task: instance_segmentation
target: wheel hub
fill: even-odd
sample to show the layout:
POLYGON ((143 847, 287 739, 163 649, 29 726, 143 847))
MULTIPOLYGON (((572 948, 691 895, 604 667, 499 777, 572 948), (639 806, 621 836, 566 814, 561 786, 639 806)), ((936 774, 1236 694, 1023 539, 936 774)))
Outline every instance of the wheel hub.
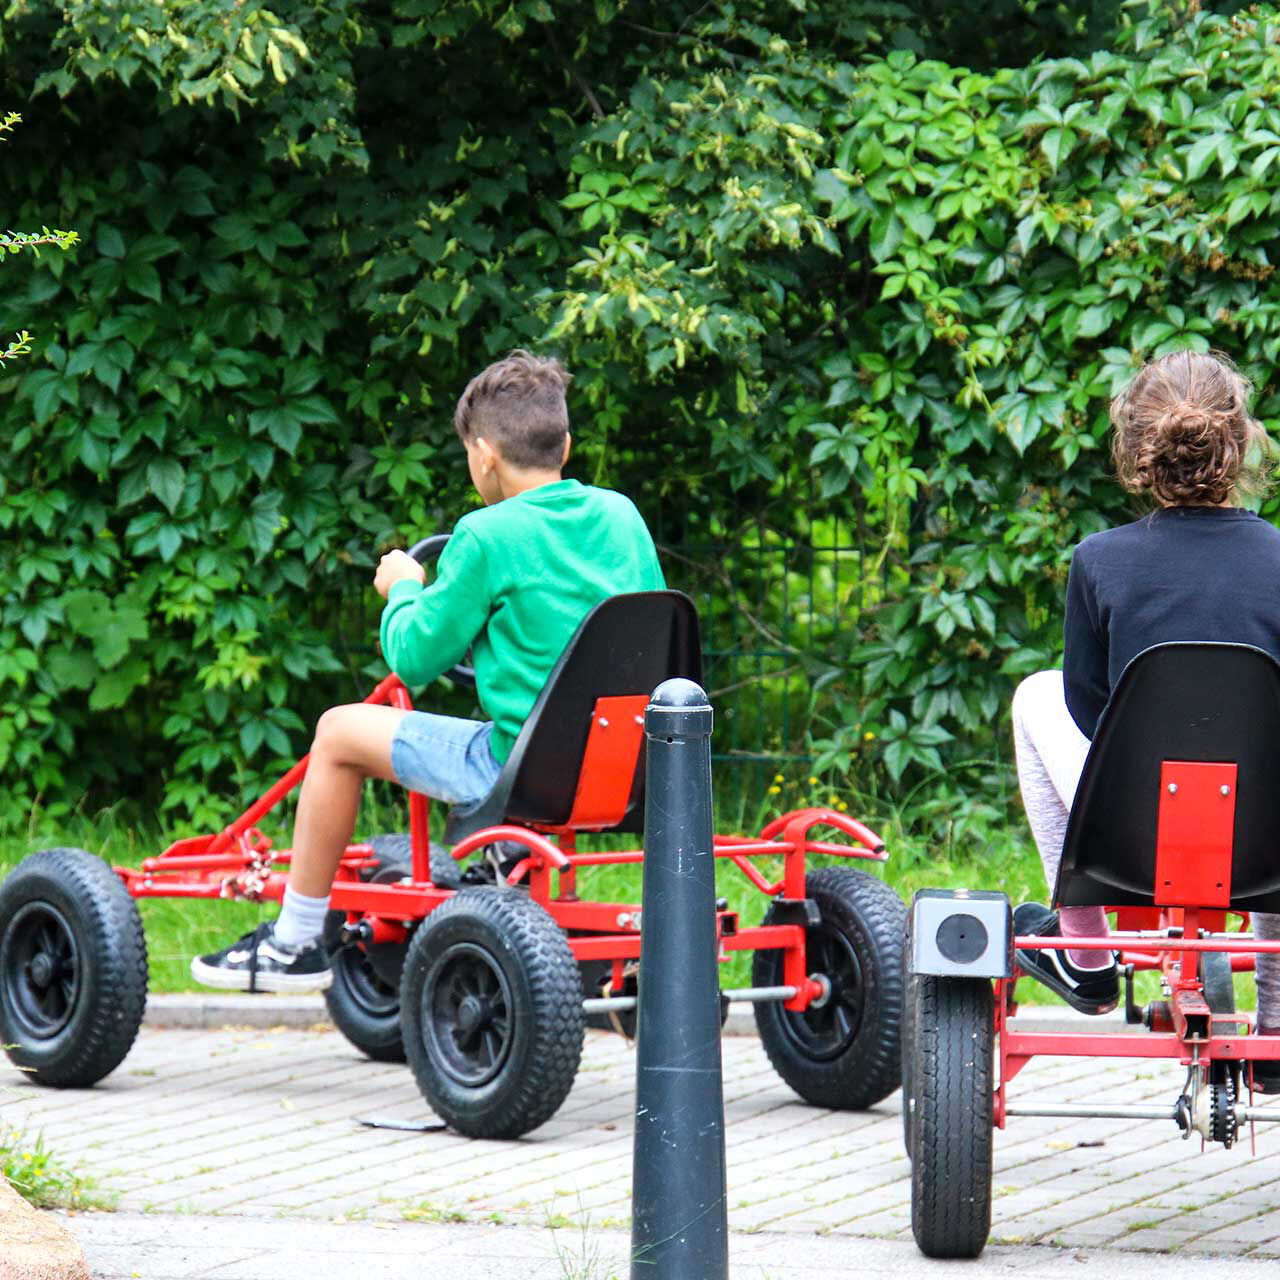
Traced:
POLYGON ((863 1016, 866 993, 861 965, 849 940, 838 930, 825 923, 806 930, 806 953, 816 978, 823 983, 825 992, 802 1012, 784 1014, 783 1025, 786 1033, 808 1057, 815 1061, 829 1061, 838 1057, 856 1038, 863 1016))
POLYGON ((56 969, 56 962, 48 953, 42 952, 34 957, 29 967, 29 976, 33 985, 42 989, 49 987, 55 977, 56 969))
POLYGON ((425 979, 421 1001, 421 1018, 426 1041, 438 1065, 456 1084, 474 1088, 488 1083, 500 1073, 511 1050, 515 1028, 511 1013, 514 1001, 509 981, 496 957, 481 945, 469 941, 454 943, 434 962, 425 979))
POLYGON ((492 1022, 492 1011, 487 1001, 475 995, 468 995, 463 999, 458 1011, 458 1029, 463 1040, 471 1037, 474 1033, 487 1027, 492 1022))
POLYGON ((79 1001, 81 988, 79 952, 73 927, 60 909, 50 902, 38 900, 23 904, 0 930, 0 979, 4 1002, 22 1036, 44 1041, 58 1035, 69 1024, 79 1001))

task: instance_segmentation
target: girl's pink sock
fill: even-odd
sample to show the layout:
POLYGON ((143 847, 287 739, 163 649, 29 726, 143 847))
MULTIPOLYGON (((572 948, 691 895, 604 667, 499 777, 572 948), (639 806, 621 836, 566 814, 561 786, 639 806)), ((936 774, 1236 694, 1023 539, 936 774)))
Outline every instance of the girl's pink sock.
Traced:
MULTIPOLYGON (((1060 934, 1064 937, 1100 937, 1109 935, 1109 927, 1103 907, 1061 907, 1059 911, 1060 934)), ((1072 964, 1081 969, 1096 969, 1108 967, 1114 960, 1113 954, 1108 951, 1071 949, 1066 954, 1072 964)))

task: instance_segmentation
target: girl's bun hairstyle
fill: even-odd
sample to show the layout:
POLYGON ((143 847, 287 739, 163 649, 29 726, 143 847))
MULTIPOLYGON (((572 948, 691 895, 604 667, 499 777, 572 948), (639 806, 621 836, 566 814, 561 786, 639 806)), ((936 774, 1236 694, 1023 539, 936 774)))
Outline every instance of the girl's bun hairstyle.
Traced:
POLYGON ((1265 486, 1261 471, 1248 457, 1254 445, 1263 451, 1268 443, 1264 428, 1248 414, 1252 385, 1222 352, 1178 351, 1148 362, 1109 406, 1114 429, 1113 457, 1121 482, 1132 492, 1150 492, 1162 506, 1224 504, 1239 489, 1255 490, 1265 486))

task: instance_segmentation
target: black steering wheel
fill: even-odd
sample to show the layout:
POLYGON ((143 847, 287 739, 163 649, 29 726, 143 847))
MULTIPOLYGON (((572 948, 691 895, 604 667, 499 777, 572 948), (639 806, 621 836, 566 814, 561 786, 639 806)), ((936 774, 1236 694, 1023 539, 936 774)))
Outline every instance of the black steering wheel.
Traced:
MULTIPOLYGON (((437 560, 452 535, 446 533, 438 533, 422 539, 409 548, 407 554, 416 561, 424 565, 437 560)), ((476 683, 474 667, 466 662, 455 665, 444 673, 445 677, 457 686, 474 688, 476 683)), ((465 658, 470 659, 470 649, 465 658)))

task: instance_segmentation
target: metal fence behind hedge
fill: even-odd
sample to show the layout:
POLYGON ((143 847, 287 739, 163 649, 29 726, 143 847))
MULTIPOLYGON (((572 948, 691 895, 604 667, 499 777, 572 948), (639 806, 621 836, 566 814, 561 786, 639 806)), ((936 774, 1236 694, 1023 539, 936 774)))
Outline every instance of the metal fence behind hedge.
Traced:
MULTIPOLYGON (((667 584, 692 596, 698 609, 702 631, 705 682, 717 714, 713 746, 721 797, 759 795, 777 771, 804 762, 812 715, 813 684, 826 656, 848 647, 849 633, 879 582, 878 568, 855 530, 843 521, 827 520, 811 528, 803 539, 785 535, 761 519, 740 523, 731 537, 697 540, 680 537, 682 531, 658 520, 653 525, 667 584)), ((379 604, 369 591, 345 602, 339 650, 353 673, 375 656, 379 604)), ((423 701, 447 714, 475 715, 474 695, 436 685, 423 701)))

